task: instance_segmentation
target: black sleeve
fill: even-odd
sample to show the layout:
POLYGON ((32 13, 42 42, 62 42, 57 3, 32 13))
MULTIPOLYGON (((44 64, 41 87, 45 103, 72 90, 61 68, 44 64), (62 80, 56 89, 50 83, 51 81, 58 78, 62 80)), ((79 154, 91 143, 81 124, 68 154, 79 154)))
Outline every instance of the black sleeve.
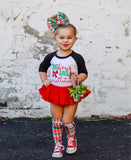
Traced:
POLYGON ((55 54, 55 52, 48 54, 41 63, 39 67, 39 72, 47 72, 47 71, 51 64, 50 63, 51 60, 55 54))
POLYGON ((78 74, 82 73, 86 73, 84 74, 88 75, 88 72, 86 67, 84 58, 79 54, 74 52, 73 54, 73 58, 74 58, 77 64, 78 68, 78 74))

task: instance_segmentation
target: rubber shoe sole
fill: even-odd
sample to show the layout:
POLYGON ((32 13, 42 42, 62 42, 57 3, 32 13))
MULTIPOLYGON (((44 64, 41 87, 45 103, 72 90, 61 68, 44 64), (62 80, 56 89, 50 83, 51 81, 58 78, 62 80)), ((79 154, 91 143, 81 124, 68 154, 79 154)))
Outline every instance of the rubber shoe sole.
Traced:
POLYGON ((70 149, 66 148, 66 153, 69 154, 74 154, 77 150, 77 139, 76 142, 76 148, 71 148, 73 149, 69 148, 70 149))
POLYGON ((52 156, 54 158, 60 158, 64 155, 61 153, 53 153, 52 156))
POLYGON ((66 150, 67 155, 68 154, 72 154, 76 153, 77 149, 78 148, 75 148, 71 150, 67 149, 66 150))

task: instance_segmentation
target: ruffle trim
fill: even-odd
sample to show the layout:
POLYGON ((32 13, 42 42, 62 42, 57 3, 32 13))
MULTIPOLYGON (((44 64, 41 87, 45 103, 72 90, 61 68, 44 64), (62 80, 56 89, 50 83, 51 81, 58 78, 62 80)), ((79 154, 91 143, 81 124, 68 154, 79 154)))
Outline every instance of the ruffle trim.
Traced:
POLYGON ((59 105, 70 105, 75 104, 81 102, 82 99, 88 96, 91 92, 90 90, 86 89, 86 91, 87 93, 83 95, 84 96, 80 98, 78 102, 74 102, 74 101, 72 97, 70 97, 70 93, 68 89, 68 88, 72 88, 72 86, 64 87, 55 86, 51 84, 50 83, 49 87, 45 87, 45 85, 42 86, 39 90, 39 92, 42 97, 42 99, 43 99, 48 102, 59 105))

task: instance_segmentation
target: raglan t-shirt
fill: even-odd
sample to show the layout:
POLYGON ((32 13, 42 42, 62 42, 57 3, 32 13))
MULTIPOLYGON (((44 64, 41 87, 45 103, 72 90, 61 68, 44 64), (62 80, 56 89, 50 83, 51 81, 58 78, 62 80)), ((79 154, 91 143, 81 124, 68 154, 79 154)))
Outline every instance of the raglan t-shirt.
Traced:
POLYGON ((47 55, 44 59, 40 65, 39 70, 39 72, 47 72, 47 71, 50 66, 50 76, 51 84, 55 85, 56 86, 60 86, 64 87, 73 85, 72 84, 71 79, 71 72, 76 72, 78 74, 83 73, 88 74, 85 64, 85 62, 83 58, 80 54, 76 53, 73 50, 72 53, 65 57, 61 57, 56 54, 58 52, 56 51, 47 55))

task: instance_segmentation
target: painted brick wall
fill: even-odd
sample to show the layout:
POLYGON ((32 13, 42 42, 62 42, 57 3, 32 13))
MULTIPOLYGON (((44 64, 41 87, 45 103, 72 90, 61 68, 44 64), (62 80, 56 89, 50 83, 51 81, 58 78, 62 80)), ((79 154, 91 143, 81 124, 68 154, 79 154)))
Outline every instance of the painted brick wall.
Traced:
POLYGON ((20 117, 24 116, 29 117, 43 117, 50 116, 49 104, 41 99, 38 90, 42 85, 39 77, 38 68, 40 63, 45 55, 57 49, 57 47, 52 39, 52 35, 48 30, 46 23, 46 19, 60 11, 65 12, 68 16, 73 24, 76 25, 78 32, 78 40, 73 49, 84 56, 89 73, 89 78, 84 82, 93 93, 81 103, 79 105, 77 113, 78 117, 89 117, 94 114, 102 116, 119 116, 131 113, 131 47, 131 0, 80 0, 36 0, 0 0, 0 117, 20 117))

